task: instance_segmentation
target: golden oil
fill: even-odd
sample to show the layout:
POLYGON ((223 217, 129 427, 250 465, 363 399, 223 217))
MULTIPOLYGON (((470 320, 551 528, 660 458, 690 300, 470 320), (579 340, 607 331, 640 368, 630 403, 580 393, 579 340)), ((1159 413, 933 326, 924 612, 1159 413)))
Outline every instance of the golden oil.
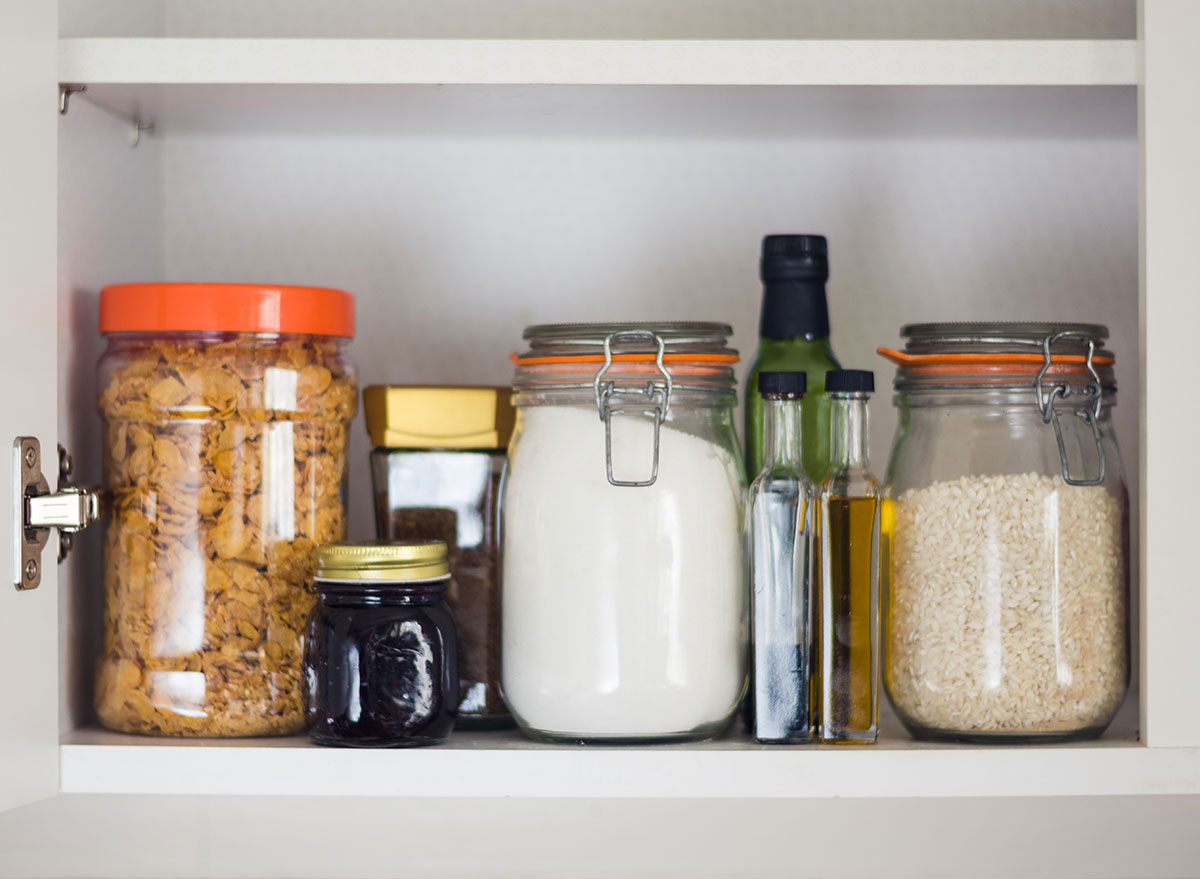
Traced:
POLYGON ((818 717, 817 728, 822 741, 869 743, 877 739, 877 657, 878 497, 826 497, 821 499, 820 546, 820 586, 817 598, 817 659, 814 677, 814 704, 818 717))

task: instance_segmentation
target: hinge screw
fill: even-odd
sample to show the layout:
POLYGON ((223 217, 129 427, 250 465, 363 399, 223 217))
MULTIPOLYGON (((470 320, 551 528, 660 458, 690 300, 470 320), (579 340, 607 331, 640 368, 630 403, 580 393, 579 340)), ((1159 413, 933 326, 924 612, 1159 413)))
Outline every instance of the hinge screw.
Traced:
POLYGON ((24 570, 24 573, 27 580, 32 581, 37 578, 38 570, 38 566, 36 561, 30 558, 26 563, 24 570))
POLYGON ((31 467, 31 468, 35 466, 37 461, 37 455, 35 450, 32 446, 26 448, 24 459, 27 466, 31 467))

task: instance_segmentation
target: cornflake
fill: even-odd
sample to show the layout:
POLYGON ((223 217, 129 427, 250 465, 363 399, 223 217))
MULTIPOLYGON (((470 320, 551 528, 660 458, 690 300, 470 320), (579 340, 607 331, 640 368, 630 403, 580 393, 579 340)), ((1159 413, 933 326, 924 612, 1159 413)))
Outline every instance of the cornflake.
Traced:
POLYGON ((303 634, 316 597, 311 588, 315 545, 344 539, 348 427, 357 407, 355 378, 333 339, 305 336, 266 340, 246 335, 215 342, 186 336, 131 344, 115 357, 98 400, 105 423, 105 468, 114 507, 105 542, 104 649, 98 665, 95 703, 102 723, 119 731, 193 736, 246 736, 296 733, 304 728, 301 700, 303 634))

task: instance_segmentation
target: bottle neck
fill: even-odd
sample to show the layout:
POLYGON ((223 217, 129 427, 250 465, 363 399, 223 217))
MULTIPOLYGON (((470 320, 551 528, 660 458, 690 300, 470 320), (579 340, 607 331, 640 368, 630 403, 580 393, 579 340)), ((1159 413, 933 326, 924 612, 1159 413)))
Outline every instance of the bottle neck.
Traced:
POLYGON ((869 469, 868 450, 868 396, 864 394, 830 394, 831 408, 831 465, 834 471, 853 470, 865 471, 869 469))
POLYGON ((802 396, 772 396, 764 397, 765 429, 766 442, 765 447, 764 469, 798 471, 802 469, 801 425, 802 421, 802 396))
POLYGON ((773 281, 764 285, 763 300, 760 322, 760 337, 764 339, 805 339, 809 340, 826 339, 830 333, 828 310, 824 281, 816 278, 807 280, 773 281))

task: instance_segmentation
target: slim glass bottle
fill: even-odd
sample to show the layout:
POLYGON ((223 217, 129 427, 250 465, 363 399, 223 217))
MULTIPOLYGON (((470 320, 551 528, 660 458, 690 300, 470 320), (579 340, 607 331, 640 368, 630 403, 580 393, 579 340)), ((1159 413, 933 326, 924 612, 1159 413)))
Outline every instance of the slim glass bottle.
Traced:
POLYGON ((805 742, 811 739, 809 670, 810 636, 811 536, 815 490, 801 467, 802 407, 806 375, 801 372, 762 372, 755 385, 762 395, 766 428, 766 462, 750 488, 749 512, 752 541, 753 687, 751 716, 753 737, 762 742, 805 742))
POLYGON ((867 402, 874 389, 873 372, 858 370, 833 370, 825 374, 825 387, 831 403, 831 470, 820 486, 818 506, 818 585, 816 601, 816 666, 813 677, 815 731, 822 741, 833 743, 874 743, 878 734, 879 622, 878 618, 881 485, 868 469, 867 402))
POLYGON ((746 381, 745 436, 747 475, 752 480, 761 470, 765 460, 765 419, 762 399, 757 389, 757 374, 767 371, 803 371, 810 377, 803 405, 803 462, 810 479, 817 483, 827 474, 829 455, 829 402, 823 390, 824 372, 840 367, 830 347, 830 329, 825 287, 829 275, 826 238, 819 235, 769 235, 763 239, 760 275, 764 286, 760 325, 760 343, 746 381))

